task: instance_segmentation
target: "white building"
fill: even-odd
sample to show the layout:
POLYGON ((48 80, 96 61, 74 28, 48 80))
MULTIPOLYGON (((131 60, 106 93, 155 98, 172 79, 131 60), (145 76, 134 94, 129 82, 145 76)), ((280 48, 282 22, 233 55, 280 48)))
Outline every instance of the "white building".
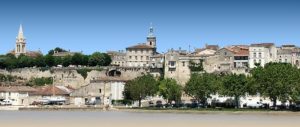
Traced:
POLYGON ((272 43, 262 43, 258 44, 251 44, 249 48, 249 67, 252 68, 256 67, 255 63, 256 64, 260 64, 258 65, 263 66, 267 63, 272 62, 276 62, 277 56, 277 50, 274 44, 272 43))
POLYGON ((30 104, 29 99, 29 93, 31 93, 37 91, 33 88, 28 86, 0 86, 0 100, 10 100, 12 101, 12 105, 17 105, 19 106, 24 105, 28 105, 30 104))

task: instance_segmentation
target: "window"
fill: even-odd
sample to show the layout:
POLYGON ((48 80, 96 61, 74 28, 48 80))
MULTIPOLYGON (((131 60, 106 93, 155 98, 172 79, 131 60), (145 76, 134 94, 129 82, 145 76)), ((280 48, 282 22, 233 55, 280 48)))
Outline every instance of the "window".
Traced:
POLYGON ((261 63, 261 59, 259 59, 259 63, 261 63))
POLYGON ((129 56, 129 59, 132 59, 132 56, 129 56))
POLYGON ((175 61, 169 61, 169 65, 171 66, 175 66, 175 61))
POLYGON ((135 58, 136 61, 138 59, 136 55, 135 58))
POLYGON ((149 56, 146 56, 146 60, 149 60, 149 56))
POLYGON ((103 90, 99 89, 99 93, 103 92, 101 91, 103 90))
POLYGON ((182 62, 182 66, 185 67, 185 62, 182 62))
POLYGON ((143 60, 143 56, 141 56, 141 60, 143 60))
POLYGON ((256 52, 254 52, 253 55, 254 59, 256 56, 256 52))
POLYGON ((227 54, 227 52, 224 52, 225 57, 227 54))
POLYGON ((254 64, 257 63, 256 59, 254 59, 254 64))
POLYGON ((259 58, 263 57, 262 56, 261 52, 259 52, 259 58))
POLYGON ((287 59, 285 59, 286 64, 287 63, 287 59))

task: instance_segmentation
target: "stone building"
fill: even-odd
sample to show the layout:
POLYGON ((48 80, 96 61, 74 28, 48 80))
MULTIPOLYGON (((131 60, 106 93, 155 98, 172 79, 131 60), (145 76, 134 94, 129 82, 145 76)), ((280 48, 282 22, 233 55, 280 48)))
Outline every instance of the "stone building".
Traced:
POLYGON ((59 99, 60 100, 64 100, 65 102, 65 104, 70 104, 70 95, 74 90, 74 89, 68 86, 56 85, 46 85, 48 86, 44 86, 36 88, 36 91, 29 94, 29 100, 30 104, 35 103, 33 102, 38 102, 44 99, 49 100, 55 100, 59 99))
POLYGON ((53 56, 57 57, 61 57, 72 56, 77 53, 83 54, 81 53, 83 52, 71 52, 70 50, 68 51, 62 52, 54 51, 53 56))
POLYGON ((282 45, 282 46, 277 48, 277 60, 276 60, 277 62, 286 63, 292 63, 292 58, 293 52, 297 52, 297 49, 295 45, 282 45))
POLYGON ((126 48, 126 52, 123 52, 123 50, 115 51, 107 51, 107 54, 112 57, 112 61, 111 65, 123 67, 138 67, 136 68, 143 67, 149 67, 150 65, 150 57, 154 56, 154 55, 158 54, 156 51, 156 37, 154 34, 154 30, 152 26, 151 26, 149 30, 149 33, 146 39, 148 40, 144 43, 139 43, 137 44, 126 48))
POLYGON ((115 66, 119 66, 122 67, 126 66, 126 53, 122 50, 118 50, 120 51, 107 51, 107 53, 111 58, 112 60, 111 65, 115 66))
POLYGON ((165 58, 164 54, 157 54, 150 57, 151 62, 150 60, 150 75, 151 73, 154 77, 158 78, 162 76, 163 76, 164 72, 164 62, 165 58))
POLYGON ((207 45, 206 43, 205 48, 199 48, 194 50, 196 51, 191 54, 194 54, 204 56, 210 56, 215 55, 216 51, 219 50, 219 46, 217 45, 207 45))
POLYGON ((254 64, 260 64, 260 66, 264 66, 267 63, 272 62, 276 62, 277 56, 277 50, 274 44, 272 43, 261 43, 257 44, 251 44, 249 48, 249 68, 253 68, 257 66, 254 64))
POLYGON ((293 51, 292 54, 292 61, 291 59, 292 64, 296 66, 298 68, 300 68, 300 51, 293 51))
POLYGON ((111 104, 111 101, 114 100, 121 100, 124 98, 123 95, 124 87, 126 80, 124 80, 118 77, 104 77, 106 78, 102 78, 91 80, 89 85, 83 86, 78 89, 77 89, 72 93, 71 94, 71 104, 78 105, 83 105, 91 103, 93 104, 100 105, 107 105, 111 104))
POLYGON ((232 46, 228 46, 220 49, 216 51, 214 55, 211 55, 207 57, 204 57, 203 66, 205 71, 209 73, 246 73, 248 70, 248 61, 249 51, 248 46, 242 45, 234 45, 232 46))
POLYGON ((175 79, 180 85, 185 85, 185 83, 189 80, 191 72, 190 69, 190 62, 198 63, 204 60, 206 56, 204 56, 188 53, 187 51, 179 49, 180 50, 174 50, 172 49, 170 50, 164 54, 164 77, 167 78, 175 79))
POLYGON ((153 27, 151 25, 148 36, 147 37, 147 41, 146 43, 142 43, 132 46, 126 48, 126 66, 131 67, 149 67, 150 63, 150 57, 156 54, 157 54, 156 49, 156 38, 154 35, 153 31, 153 27))

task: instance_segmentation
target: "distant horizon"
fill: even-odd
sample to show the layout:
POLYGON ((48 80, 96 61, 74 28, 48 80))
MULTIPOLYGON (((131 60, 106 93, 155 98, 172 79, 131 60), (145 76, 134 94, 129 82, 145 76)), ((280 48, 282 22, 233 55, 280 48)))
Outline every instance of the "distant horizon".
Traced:
POLYGON ((192 52, 196 48, 203 48, 205 44, 214 45, 218 45, 221 47, 233 45, 249 45, 253 43, 273 43, 277 46, 288 44, 300 46, 300 7, 300 1, 292 0, 281 1, 263 0, 254 0, 250 1, 244 0, 226 0, 228 1, 216 0, 212 1, 208 0, 192 0, 188 1, 180 0, 167 0, 163 1, 155 0, 147 1, 129 0, 125 1, 119 0, 105 0, 101 1, 93 0, 86 1, 80 0, 69 1, 69 0, 51 0, 46 1, 30 0, 25 1, 17 0, 5 0, 0 2, 0 54, 5 54, 14 49, 15 45, 15 39, 17 35, 20 23, 22 24, 27 44, 27 50, 34 51, 41 50, 44 55, 50 50, 58 47, 77 52, 83 51, 84 54, 90 54, 97 51, 103 52, 124 50, 128 47, 136 44, 146 42, 146 37, 151 23, 153 23, 154 33, 157 38, 157 44, 158 52, 165 52, 169 49, 181 49, 189 51, 189 45, 192 52))

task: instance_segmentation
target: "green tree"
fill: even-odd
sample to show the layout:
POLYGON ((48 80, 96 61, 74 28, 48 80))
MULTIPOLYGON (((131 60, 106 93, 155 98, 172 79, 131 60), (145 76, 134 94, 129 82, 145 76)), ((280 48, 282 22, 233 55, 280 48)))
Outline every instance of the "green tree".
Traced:
POLYGON ((273 102, 273 106, 276 106, 278 100, 285 102, 291 98, 291 99, 295 101, 299 96, 300 73, 298 69, 290 64, 286 63, 267 63, 264 68, 262 67, 258 67, 252 70, 251 73, 256 82, 259 86, 259 90, 260 94, 266 97, 269 97, 273 102))
POLYGON ((62 65, 65 67, 69 67, 67 66, 71 65, 72 60, 72 56, 68 55, 64 57, 63 57, 62 61, 62 65))
POLYGON ((89 57, 89 61, 88 62, 90 66, 106 66, 110 65, 111 61, 112 61, 110 57, 110 56, 105 53, 96 52, 94 53, 89 57))
POLYGON ((138 101, 139 103, 139 107, 141 107, 141 100, 148 96, 152 96, 157 93, 158 89, 158 84, 154 77, 148 74, 149 75, 144 75, 136 78, 132 80, 127 82, 124 89, 124 95, 125 99, 133 100, 134 101, 138 101))
POLYGON ((90 64, 88 64, 89 60, 89 57, 91 56, 87 55, 84 55, 82 60, 83 62, 82 63, 84 64, 81 64, 86 66, 90 64))
POLYGON ((45 62, 48 67, 56 66, 55 65, 55 60, 53 56, 51 55, 46 55, 45 58, 45 62))
POLYGON ((18 61, 14 56, 12 57, 9 56, 5 58, 4 65, 6 68, 10 70, 11 69, 17 68, 18 66, 18 61))
POLYGON ((189 64, 189 68, 191 71, 192 72, 199 72, 204 70, 203 67, 203 60, 199 60, 201 61, 199 63, 193 62, 195 61, 190 61, 189 64))
POLYGON ((108 54, 104 53, 103 54, 104 58, 104 62, 103 62, 102 66, 109 66, 111 64, 112 60, 111 58, 108 54))
POLYGON ((83 55, 80 53, 76 53, 72 56, 71 63, 73 65, 83 65, 84 63, 83 64, 84 60, 84 55, 83 55))
POLYGON ((170 105, 172 102, 172 101, 176 101, 174 102, 176 103, 180 102, 182 93, 182 86, 181 86, 178 84, 177 84, 176 80, 167 78, 168 79, 164 79, 159 82, 159 94, 163 96, 167 101, 170 105))
POLYGON ((54 57, 55 65, 62 65, 63 61, 63 58, 61 57, 54 57))
POLYGON ((35 65, 34 60, 32 57, 29 57, 24 55, 20 55, 18 58, 18 67, 20 68, 29 67, 33 67, 35 65))
POLYGON ((204 105, 208 104, 207 103, 207 99, 211 97, 211 93, 212 94, 216 93, 221 83, 218 75, 206 73, 200 74, 195 73, 194 75, 193 73, 190 79, 186 84, 186 85, 184 89, 186 94, 187 94, 195 99, 204 105))
POLYGON ((234 97, 236 108, 239 108, 239 102, 240 97, 245 96, 245 95, 247 92, 247 79, 245 75, 243 74, 228 74, 230 75, 225 75, 223 78, 223 80, 221 94, 227 96, 234 97))
POLYGON ((46 66, 45 57, 41 55, 40 55, 38 56, 34 59, 35 66, 36 65, 38 67, 45 67, 46 66))
POLYGON ((103 64, 104 58, 103 54, 99 52, 94 52, 96 53, 93 53, 90 57, 88 62, 90 66, 97 66, 98 64, 98 66, 103 64))

